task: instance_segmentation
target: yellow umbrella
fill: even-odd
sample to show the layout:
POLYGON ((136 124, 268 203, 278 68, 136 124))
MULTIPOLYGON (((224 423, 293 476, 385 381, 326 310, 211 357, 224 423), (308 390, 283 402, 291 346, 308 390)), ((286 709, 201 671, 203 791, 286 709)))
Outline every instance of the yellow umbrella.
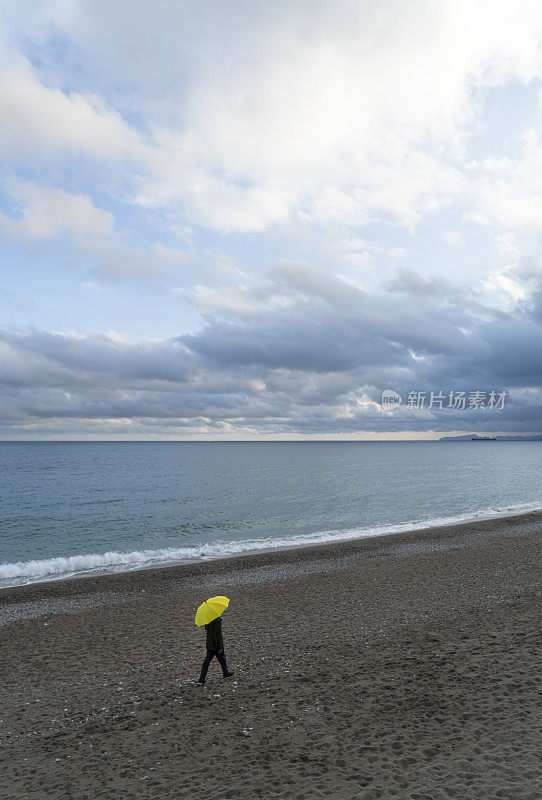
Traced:
POLYGON ((230 601, 227 597, 221 596, 215 596, 203 602, 196 611, 195 624, 200 627, 219 617, 228 606, 230 601))

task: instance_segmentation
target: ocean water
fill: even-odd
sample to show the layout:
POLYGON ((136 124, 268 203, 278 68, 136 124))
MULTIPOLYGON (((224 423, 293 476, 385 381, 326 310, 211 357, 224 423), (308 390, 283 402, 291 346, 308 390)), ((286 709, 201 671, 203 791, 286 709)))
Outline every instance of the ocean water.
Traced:
POLYGON ((109 442, 60 443, 50 442, 0 443, 1 495, 0 518, 0 587, 72 576, 111 572, 221 557, 238 553, 392 533, 451 522, 506 515, 542 508, 542 443, 538 442, 394 442, 376 443, 320 442, 255 443, 109 442))

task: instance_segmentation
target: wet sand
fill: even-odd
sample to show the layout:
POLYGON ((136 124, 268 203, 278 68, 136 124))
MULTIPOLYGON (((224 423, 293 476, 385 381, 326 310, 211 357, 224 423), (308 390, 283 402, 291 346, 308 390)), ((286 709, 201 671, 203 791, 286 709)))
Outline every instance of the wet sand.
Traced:
POLYGON ((540 797, 540 676, 537 566, 540 562, 542 513, 517 517, 176 567, 6 589, 0 592, 1 677, 0 796, 5 799, 72 798, 129 800, 259 798, 357 798, 531 800, 540 797), (215 659, 204 688, 195 684, 204 653, 204 633, 192 624, 196 606, 211 594, 226 594, 232 600, 223 622, 226 654, 235 678, 223 680, 215 659))

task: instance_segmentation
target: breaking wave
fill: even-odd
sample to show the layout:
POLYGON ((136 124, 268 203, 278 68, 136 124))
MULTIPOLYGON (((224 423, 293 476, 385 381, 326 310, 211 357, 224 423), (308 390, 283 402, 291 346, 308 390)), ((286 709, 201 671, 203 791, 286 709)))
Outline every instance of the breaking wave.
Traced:
POLYGON ((206 560, 223 558, 244 553, 307 546, 330 542, 396 534, 416 530, 463 523, 471 521, 517 515, 540 510, 541 503, 487 509, 448 517, 437 517, 425 520, 411 520, 403 523, 320 531, 312 533, 228 541, 216 541, 190 547, 173 547, 122 552, 109 551, 102 554, 85 554, 0 564, 0 587, 13 586, 58 579, 128 571, 206 560))

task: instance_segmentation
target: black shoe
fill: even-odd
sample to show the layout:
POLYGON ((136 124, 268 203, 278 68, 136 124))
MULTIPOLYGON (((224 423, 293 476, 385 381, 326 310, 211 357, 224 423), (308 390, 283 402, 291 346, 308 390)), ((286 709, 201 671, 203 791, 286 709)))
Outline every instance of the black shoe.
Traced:
POLYGON ((233 676, 236 673, 233 671, 231 671, 224 674, 223 677, 226 678, 233 676))
POLYGON ((198 679, 200 680, 197 681, 197 685, 199 685, 203 686, 205 684, 205 680, 198 679))

